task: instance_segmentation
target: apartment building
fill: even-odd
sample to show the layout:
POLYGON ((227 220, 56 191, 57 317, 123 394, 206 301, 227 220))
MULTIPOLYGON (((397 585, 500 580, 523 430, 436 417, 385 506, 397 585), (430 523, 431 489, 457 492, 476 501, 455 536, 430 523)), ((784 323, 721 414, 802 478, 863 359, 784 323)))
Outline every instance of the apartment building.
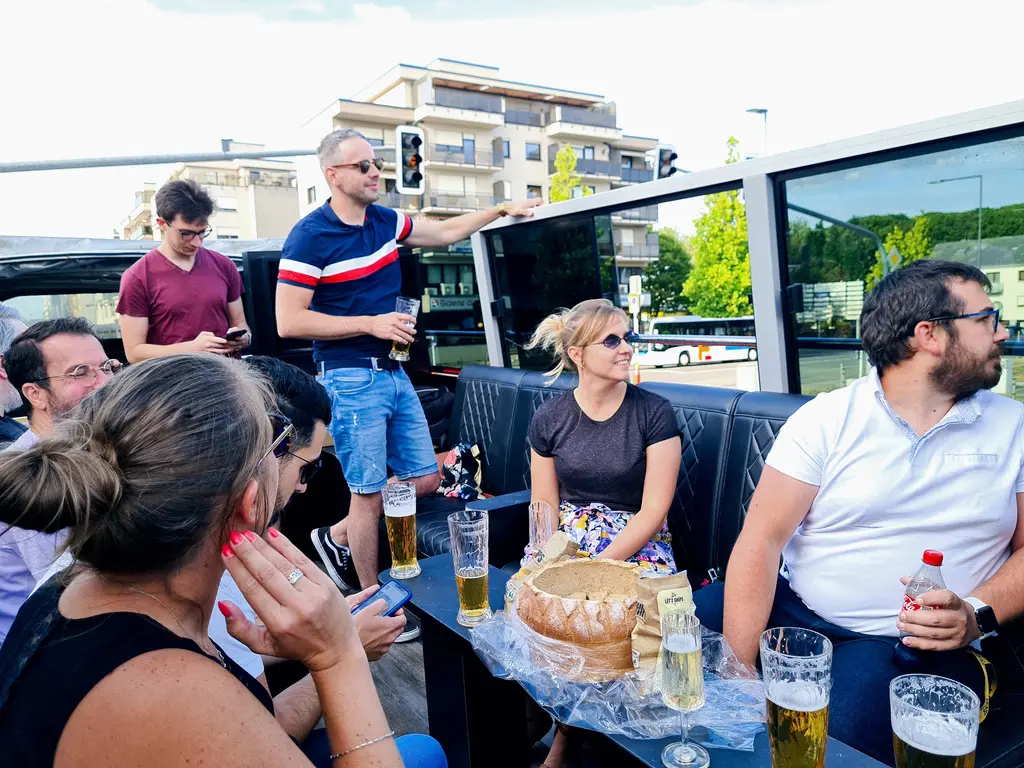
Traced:
MULTIPOLYGON (((413 217, 447 217, 486 208, 502 201, 539 197, 548 201, 556 154, 566 145, 574 146, 581 186, 596 193, 653 179, 652 163, 646 155, 657 147, 657 139, 625 134, 617 122, 616 105, 599 95, 502 79, 496 67, 439 58, 424 67, 399 64, 350 99, 337 99, 303 126, 302 142, 315 147, 323 136, 336 129, 353 128, 364 134, 385 163, 379 204, 400 208, 413 217), (415 124, 425 131, 423 156, 426 191, 422 197, 399 195, 395 190, 395 127, 415 124)), ((630 274, 639 274, 658 254, 657 237, 648 235, 648 226, 658 221, 656 205, 612 217, 620 285, 626 285, 630 274)), ((299 158, 296 162, 302 216, 323 203, 330 194, 315 158, 299 158)), ((461 267, 472 264, 468 248, 451 250, 451 272, 462 280, 461 267)), ((424 264, 438 254, 421 254, 424 264)))
MULTIPOLYGON (((215 199, 216 211, 210 222, 213 232, 210 239, 233 239, 284 238, 299 218, 299 203, 295 165, 290 161, 244 159, 178 164, 167 180, 190 179, 197 181, 215 199)), ((154 197, 160 185, 149 183, 137 192, 133 209, 117 228, 123 239, 154 239, 157 231, 154 197)), ((223 152, 260 151, 264 145, 222 140, 223 152)))

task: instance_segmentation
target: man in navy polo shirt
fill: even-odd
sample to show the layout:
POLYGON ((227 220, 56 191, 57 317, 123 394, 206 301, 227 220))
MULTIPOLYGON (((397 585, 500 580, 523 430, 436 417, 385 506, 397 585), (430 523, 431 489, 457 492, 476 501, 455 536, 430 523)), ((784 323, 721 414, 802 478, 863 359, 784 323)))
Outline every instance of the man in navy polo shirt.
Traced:
POLYGON ((332 430, 336 451, 353 495, 348 519, 339 524, 313 532, 313 541, 333 579, 342 588, 350 556, 362 587, 376 585, 379 519, 382 509, 380 490, 386 483, 388 466, 398 479, 414 481, 419 495, 431 494, 439 485, 437 465, 426 420, 412 385, 400 365, 388 358, 393 341, 412 342, 416 331, 407 325, 415 319, 393 311, 402 286, 397 246, 443 246, 459 241, 503 215, 529 216, 540 199, 505 204, 443 221, 411 220, 401 212, 377 205, 381 163, 372 147, 358 131, 340 130, 326 136, 317 153, 333 197, 295 225, 285 244, 279 269, 276 305, 278 332, 284 338, 312 339, 320 381, 332 397, 332 430))

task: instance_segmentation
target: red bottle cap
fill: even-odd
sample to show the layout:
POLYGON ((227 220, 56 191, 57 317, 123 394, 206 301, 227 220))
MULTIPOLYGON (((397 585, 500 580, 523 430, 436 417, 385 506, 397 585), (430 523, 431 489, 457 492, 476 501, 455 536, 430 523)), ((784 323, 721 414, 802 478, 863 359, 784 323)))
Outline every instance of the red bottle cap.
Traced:
POLYGON ((925 564, 932 566, 941 566, 943 561, 943 554, 936 550, 925 550, 922 559, 925 564))

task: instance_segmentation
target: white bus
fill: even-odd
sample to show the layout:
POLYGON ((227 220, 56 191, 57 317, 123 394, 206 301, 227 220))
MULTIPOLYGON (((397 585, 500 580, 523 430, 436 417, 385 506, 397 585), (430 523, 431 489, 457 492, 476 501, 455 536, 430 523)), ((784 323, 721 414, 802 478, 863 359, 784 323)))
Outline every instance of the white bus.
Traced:
MULTIPOLYGON (((635 358, 641 367, 661 367, 684 366, 698 362, 712 362, 757 360, 757 347, 709 344, 705 345, 685 345, 645 344, 638 350, 635 358)), ((694 316, 668 316, 652 318, 647 334, 722 336, 755 336, 753 316, 733 318, 706 318, 694 316)))

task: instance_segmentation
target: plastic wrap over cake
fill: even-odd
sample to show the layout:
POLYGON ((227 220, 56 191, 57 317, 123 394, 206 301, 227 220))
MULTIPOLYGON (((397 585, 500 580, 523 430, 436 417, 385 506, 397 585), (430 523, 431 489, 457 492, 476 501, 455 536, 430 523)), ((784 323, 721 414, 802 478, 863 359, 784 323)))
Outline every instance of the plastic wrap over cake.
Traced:
MULTIPOLYGON (((642 739, 665 738, 679 734, 679 713, 662 703, 658 668, 633 669, 629 638, 636 620, 636 596, 612 591, 622 578, 636 578, 631 566, 610 561, 572 561, 544 566, 528 578, 508 611, 501 611, 471 632, 473 648, 494 676, 519 682, 541 706, 559 722, 604 733, 642 739), (605 566, 620 567, 620 571, 609 571, 605 566), (555 573, 544 578, 545 570, 555 573)), ((762 682, 756 672, 738 660, 721 635, 702 629, 706 705, 690 715, 691 737, 706 746, 752 750, 754 737, 764 726, 765 702, 762 682)))

